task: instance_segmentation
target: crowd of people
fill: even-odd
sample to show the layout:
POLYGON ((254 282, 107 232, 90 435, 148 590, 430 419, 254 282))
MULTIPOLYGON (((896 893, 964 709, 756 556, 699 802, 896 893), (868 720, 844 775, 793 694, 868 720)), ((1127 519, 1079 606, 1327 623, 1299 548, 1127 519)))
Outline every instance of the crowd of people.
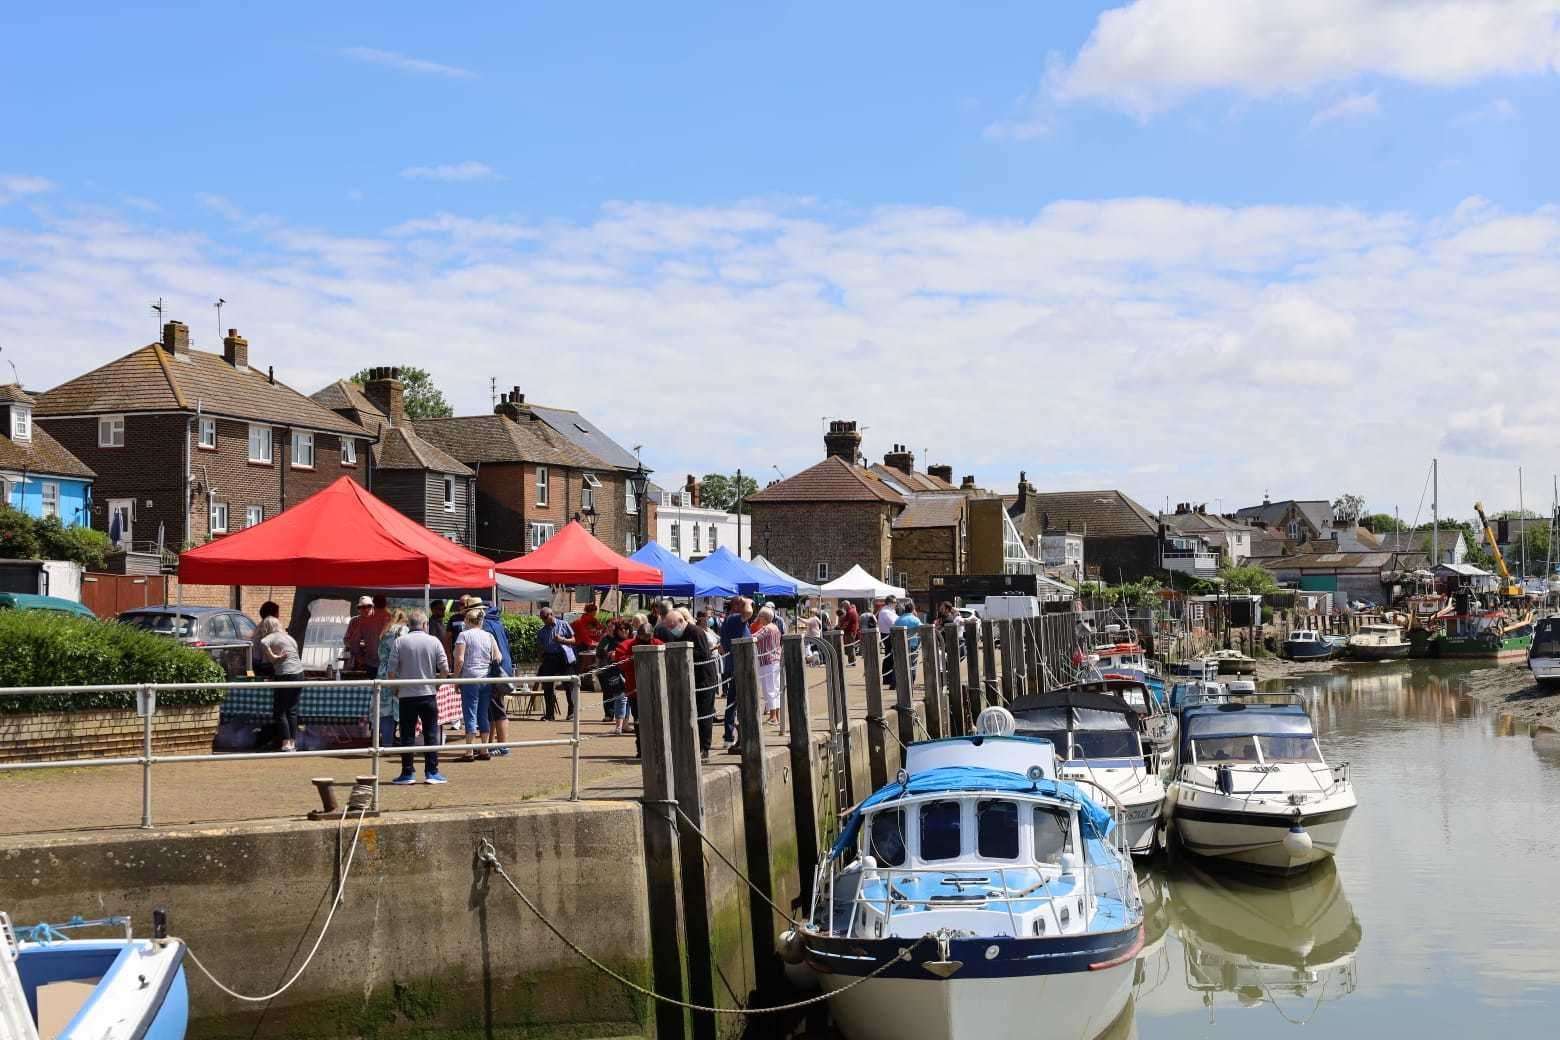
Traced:
MULTIPOLYGON (((559 720, 557 686, 564 686, 566 721, 579 712, 578 691, 586 675, 603 698, 603 720, 615 735, 633 735, 638 758, 639 689, 632 656, 638 646, 686 643, 692 647, 696 720, 701 757, 711 756, 716 718, 721 719, 724 750, 738 755, 746 735, 741 732, 731 656, 733 640, 752 636, 757 650, 760 723, 782 725, 781 638, 790 627, 816 639, 838 628, 852 664, 864 637, 883 640, 882 673, 886 685, 894 682, 894 662, 887 643, 893 629, 908 628, 912 651, 918 646, 921 621, 912 601, 879 598, 864 612, 848 600, 835 609, 805 604, 794 612, 736 595, 719 610, 690 608, 665 599, 653 601, 645 611, 608 617, 592 602, 571 623, 548 606, 541 607, 537 668, 546 722, 559 720), (718 694, 724 697, 724 711, 717 710, 718 694)), ((512 651, 499 608, 471 594, 447 606, 438 600, 427 609, 391 609, 383 596, 359 598, 341 644, 345 670, 386 679, 415 680, 381 699, 379 723, 381 747, 442 744, 437 701, 439 680, 452 677, 495 681, 459 685, 464 743, 476 745, 457 760, 472 763, 510 754, 508 748, 484 749, 482 745, 509 741, 507 699, 515 673, 512 651)), ((282 624, 276 603, 263 604, 254 640, 255 674, 282 679, 303 679, 303 667, 296 642, 282 624)), ((299 689, 273 689, 273 718, 282 751, 297 750, 299 689)), ((426 752, 423 782, 442 785, 439 751, 426 752)), ((413 755, 405 754, 395 785, 416 783, 413 755)), ((934 624, 958 620, 950 604, 941 604, 934 624)), ((822 663, 813 650, 808 663, 822 663)))

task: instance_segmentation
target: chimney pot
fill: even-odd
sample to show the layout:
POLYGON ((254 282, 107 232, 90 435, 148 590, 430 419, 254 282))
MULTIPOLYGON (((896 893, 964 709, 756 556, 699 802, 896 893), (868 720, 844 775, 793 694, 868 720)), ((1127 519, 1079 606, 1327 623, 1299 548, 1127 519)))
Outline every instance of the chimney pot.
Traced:
POLYGON ((841 458, 848 463, 855 465, 860 454, 861 436, 857 430, 855 421, 837 420, 831 422, 829 431, 825 436, 826 457, 832 456, 841 458))
POLYGON ((190 348, 188 328, 182 321, 172 320, 164 323, 162 344, 165 350, 176 356, 187 356, 190 348))
POLYGON ((364 394, 387 418, 390 426, 404 426, 406 422, 404 403, 404 385, 399 379, 399 367, 380 366, 370 369, 370 378, 363 388, 364 394))

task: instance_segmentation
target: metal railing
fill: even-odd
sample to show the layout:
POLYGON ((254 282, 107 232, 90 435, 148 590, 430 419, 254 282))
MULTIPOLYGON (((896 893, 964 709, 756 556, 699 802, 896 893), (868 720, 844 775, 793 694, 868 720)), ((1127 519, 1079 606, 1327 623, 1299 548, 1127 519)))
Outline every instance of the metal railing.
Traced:
POLYGON ((580 675, 520 675, 514 676, 426 679, 319 680, 287 681, 264 679, 252 684, 252 688, 271 690, 290 689, 371 688, 370 743, 368 747, 294 751, 238 752, 194 754, 155 754, 153 748, 158 691, 229 690, 234 682, 119 684, 41 687, 0 687, 0 697, 38 697, 90 693, 134 693, 137 714, 143 718, 141 754, 129 756, 0 762, 0 771, 137 766, 142 768, 142 828, 153 827, 153 766, 181 763, 313 758, 368 758, 374 763, 373 812, 379 810, 379 763, 384 757, 446 752, 451 749, 472 752, 506 748, 567 746, 571 748, 571 802, 580 798, 580 675), (408 686, 489 685, 574 686, 574 709, 571 736, 551 739, 456 744, 382 745, 381 722, 385 692, 408 686))

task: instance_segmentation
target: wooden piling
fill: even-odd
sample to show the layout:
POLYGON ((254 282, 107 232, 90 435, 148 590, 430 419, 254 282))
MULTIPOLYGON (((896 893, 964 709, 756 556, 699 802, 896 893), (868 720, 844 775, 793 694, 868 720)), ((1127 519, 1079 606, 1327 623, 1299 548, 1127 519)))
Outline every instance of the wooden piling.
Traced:
POLYGON ((892 632, 890 642, 890 651, 893 655, 896 701, 897 730, 900 744, 899 761, 902 768, 905 756, 903 748, 908 748, 917 738, 915 727, 916 718, 913 697, 913 679, 909 646, 909 631, 900 627, 892 632))
POLYGON ((776 925, 770 905, 776 894, 769 827, 767 773, 765 767, 756 642, 751 636, 732 639, 731 660, 733 694, 741 735, 741 779, 747 874, 752 890, 748 893, 749 917, 756 986, 759 1002, 773 1002, 784 992, 784 968, 776 953, 774 940, 776 925))
POLYGON ((983 692, 984 704, 988 706, 1001 704, 997 664, 998 659, 995 635, 995 622, 982 620, 978 623, 981 633, 982 665, 985 686, 983 692))
POLYGON ((1019 636, 1012 619, 1003 619, 996 622, 1001 654, 1001 693, 1004 705, 1010 705, 1019 696, 1018 663, 1021 657, 1021 648, 1015 645, 1019 636))
POLYGON ((1024 689, 1025 694, 1030 695, 1040 692, 1040 660, 1038 636, 1039 624, 1038 618, 1025 618, 1019 621, 1024 634, 1023 674, 1025 678, 1024 689))
POLYGON ((928 626, 928 632, 919 640, 918 657, 924 678, 925 722, 927 734, 930 739, 939 739, 948 735, 946 698, 943 686, 942 669, 939 660, 939 648, 937 634, 928 626))
POLYGON ((963 671, 960 658, 960 631, 957 623, 947 623, 933 633, 941 642, 943 650, 943 683, 949 723, 948 735, 961 736, 968 734, 970 722, 966 717, 963 692, 961 683, 963 671))
POLYGON ((818 804, 812 758, 813 740, 806 682, 803 636, 793 633, 782 637, 782 667, 785 681, 787 714, 791 729, 789 742, 800 889, 800 905, 809 906, 819 854, 818 804))
POLYGON ((981 625, 977 620, 971 619, 962 623, 966 650, 965 672, 966 678, 965 697, 966 709, 972 732, 975 722, 986 705, 984 694, 983 663, 981 652, 981 625))
MULTIPOLYGON (((699 739, 692 644, 677 641, 666 646, 666 704, 670 730, 673 788, 682 816, 678 816, 680 867, 689 1001, 704 1006, 713 1006, 715 994, 709 889, 703 842, 699 832, 705 829, 702 764, 699 739)), ((715 1016, 703 1012, 691 1012, 693 1040, 716 1040, 715 1016)))
MULTIPOLYGON (((676 1000, 685 998, 682 964, 682 895, 678 877, 679 852, 678 825, 674 796, 671 732, 667 709, 666 647, 656 645, 634 647, 634 665, 640 704, 639 735, 643 777, 643 818, 653 986, 655 992, 676 1000)), ((682 1008, 657 1000, 653 1006, 657 1037, 672 1038, 686 1036, 687 1025, 682 1008)))
POLYGON ((832 659, 825 654, 825 666, 831 678, 826 687, 831 697, 832 707, 830 713, 831 722, 838 728, 836 733, 841 761, 846 780, 847 804, 855 805, 855 781, 852 766, 852 742, 845 670, 845 658, 843 633, 837 628, 824 632, 824 639, 833 650, 832 659))
POLYGON ((888 783, 887 746, 889 723, 885 717, 881 666, 882 644, 880 639, 863 640, 860 653, 867 704, 867 746, 871 787, 874 792, 888 783))

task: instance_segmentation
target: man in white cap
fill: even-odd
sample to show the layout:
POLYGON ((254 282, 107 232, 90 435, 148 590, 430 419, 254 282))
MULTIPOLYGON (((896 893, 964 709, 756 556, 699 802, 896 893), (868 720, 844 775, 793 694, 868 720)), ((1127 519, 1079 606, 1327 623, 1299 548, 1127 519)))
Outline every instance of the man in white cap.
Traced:
POLYGON ((357 615, 349 624, 344 637, 344 644, 347 654, 347 670, 361 672, 376 672, 378 665, 378 646, 381 635, 388 621, 388 612, 377 610, 373 598, 364 594, 357 601, 357 615))

